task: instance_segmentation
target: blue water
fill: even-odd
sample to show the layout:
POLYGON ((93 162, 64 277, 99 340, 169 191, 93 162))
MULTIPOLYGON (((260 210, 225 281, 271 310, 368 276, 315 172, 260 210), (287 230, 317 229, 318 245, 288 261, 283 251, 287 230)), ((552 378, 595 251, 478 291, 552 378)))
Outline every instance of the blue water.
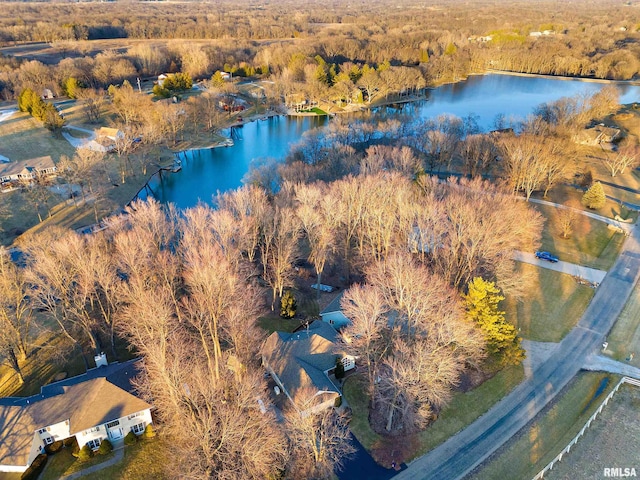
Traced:
MULTIPOLYGON (((259 158, 284 158, 292 145, 299 141, 305 131, 326 125, 327 117, 276 117, 249 123, 233 131, 234 146, 187 153, 180 173, 163 175, 162 181, 152 184, 154 195, 160 202, 172 202, 181 208, 192 207, 200 201, 209 203, 217 191, 226 191, 240 186, 252 160, 259 158)), ((429 91, 427 100, 405 105, 401 111, 403 115, 425 118, 448 114, 464 117, 473 115, 481 128, 486 131, 493 128, 498 114, 504 115, 506 122, 522 120, 541 104, 583 93, 592 93, 602 88, 606 84, 574 80, 489 74, 481 76, 471 76, 467 81, 446 85, 429 91)), ((640 102, 640 86, 620 85, 620 103, 640 102)), ((366 121, 367 115, 353 116, 354 121, 366 121)), ((387 115, 393 115, 392 109, 386 109, 387 115)))

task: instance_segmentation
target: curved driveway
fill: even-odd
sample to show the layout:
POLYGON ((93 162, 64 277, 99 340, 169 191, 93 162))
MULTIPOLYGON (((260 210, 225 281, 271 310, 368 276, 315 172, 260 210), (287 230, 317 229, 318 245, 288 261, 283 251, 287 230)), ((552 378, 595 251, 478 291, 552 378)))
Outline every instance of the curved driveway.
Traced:
POLYGON ((598 353, 605 336, 609 332, 623 308, 640 275, 640 226, 635 225, 617 261, 604 278, 577 326, 565 337, 551 356, 534 371, 532 375, 472 424, 430 452, 410 463, 407 469, 395 476, 393 480, 443 479, 452 480, 462 478, 483 461, 536 416, 581 369, 588 357, 598 353))

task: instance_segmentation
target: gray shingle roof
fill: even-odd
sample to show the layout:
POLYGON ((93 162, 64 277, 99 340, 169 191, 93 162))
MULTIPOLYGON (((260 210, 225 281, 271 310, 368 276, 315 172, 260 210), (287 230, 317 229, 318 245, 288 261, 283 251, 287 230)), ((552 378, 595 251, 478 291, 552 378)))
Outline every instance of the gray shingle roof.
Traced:
POLYGON ((333 299, 320 313, 320 315, 341 311, 341 306, 340 302, 341 302, 344 291, 343 291, 333 299))
POLYGON ((86 374, 43 387, 41 394, 26 398, 4 398, 0 404, 0 464, 9 465, 26 465, 35 431, 44 427, 68 420, 71 435, 101 424, 150 408, 149 404, 118 386, 130 387, 129 379, 137 372, 135 362, 127 362, 92 370, 86 374))
POLYGON ((339 389, 331 382, 324 372, 334 367, 336 358, 342 355, 342 350, 335 342, 337 338, 337 331, 325 322, 315 320, 308 328, 289 334, 274 332, 265 342, 262 351, 265 362, 277 376, 294 402, 297 393, 304 389, 311 387, 319 391, 325 390, 339 393, 339 389))

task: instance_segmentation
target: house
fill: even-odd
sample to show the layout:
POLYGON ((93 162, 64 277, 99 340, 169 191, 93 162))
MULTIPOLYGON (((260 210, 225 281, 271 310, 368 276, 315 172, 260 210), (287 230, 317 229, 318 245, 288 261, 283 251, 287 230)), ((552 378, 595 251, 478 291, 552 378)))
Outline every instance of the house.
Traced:
POLYGON ((121 139, 124 137, 124 133, 118 129, 114 128, 104 127, 100 127, 96 132, 96 136, 98 140, 102 139, 106 139, 111 140, 115 142, 117 139, 121 139))
POLYGON ((157 82, 158 86, 163 87, 164 83, 164 81, 172 75, 173 74, 160 74, 157 79, 157 82))
POLYGON ((138 372, 136 360, 90 370, 85 374, 41 387, 41 394, 25 398, 9 397, 0 399, 0 472, 24 472, 46 445, 75 436, 80 447, 86 445, 95 450, 105 438, 117 444, 130 430, 141 435, 147 425, 152 423, 151 410, 152 406, 132 394, 131 380, 138 372))
POLYGON ((57 168, 50 155, 27 160, 0 164, 0 183, 15 181, 31 180, 37 177, 47 175, 52 175, 56 173, 57 168))
POLYGON ((355 358, 345 355, 338 341, 338 333, 330 324, 320 321, 315 321, 306 328, 292 333, 274 332, 267 339, 262 348, 262 359, 263 365, 279 387, 293 404, 304 414, 316 412, 336 405, 336 401, 341 397, 341 390, 330 377, 334 371, 337 359, 341 359, 345 372, 355 367, 355 358), (316 393, 310 403, 306 396, 310 390, 316 393))
POLYGON ((341 306, 341 302, 344 292, 342 292, 334 298, 320 313, 322 321, 327 323, 337 329, 347 326, 350 322, 348 318, 342 313, 341 306))
POLYGON ((621 132, 619 129, 608 127, 602 124, 581 131, 575 138, 576 142, 580 144, 594 146, 601 145, 606 146, 613 143, 619 139, 621 132))

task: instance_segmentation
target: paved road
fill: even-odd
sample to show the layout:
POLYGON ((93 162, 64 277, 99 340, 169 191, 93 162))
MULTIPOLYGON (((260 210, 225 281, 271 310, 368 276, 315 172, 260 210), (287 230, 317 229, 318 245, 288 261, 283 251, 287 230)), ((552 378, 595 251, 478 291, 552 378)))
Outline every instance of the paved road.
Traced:
POLYGON ((513 258, 518 261, 535 265, 544 268, 550 269, 559 272, 579 277, 592 283, 600 284, 608 272, 575 264, 569 262, 561 261, 554 263, 544 260, 537 259, 534 254, 526 252, 515 252, 513 258))
POLYGON ((587 358, 598 353, 605 337, 615 322, 640 275, 640 226, 635 226, 625 244, 622 252, 615 264, 601 283, 579 323, 563 340, 553 354, 513 391, 475 422, 432 451, 412 462, 407 469, 395 476, 394 480, 458 479, 463 477, 482 462, 523 427, 568 384, 585 363, 587 358))

